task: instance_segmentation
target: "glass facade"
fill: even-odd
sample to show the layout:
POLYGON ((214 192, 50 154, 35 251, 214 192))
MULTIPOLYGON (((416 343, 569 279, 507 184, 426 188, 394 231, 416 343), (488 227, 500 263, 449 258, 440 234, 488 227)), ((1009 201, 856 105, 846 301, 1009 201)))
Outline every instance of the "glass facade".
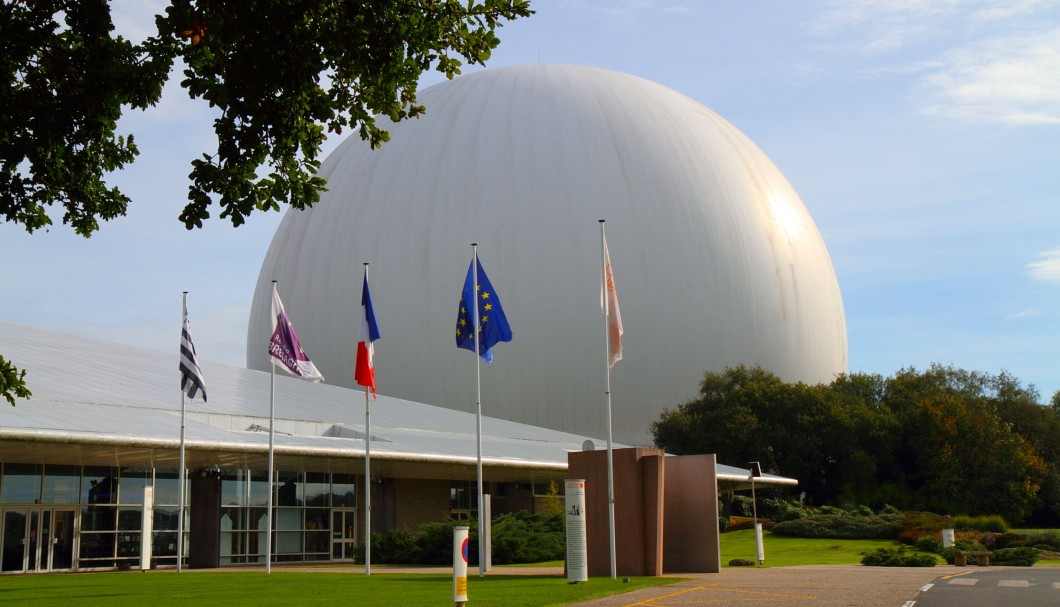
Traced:
MULTIPOLYGON (((356 509, 357 492, 354 475, 305 472, 278 471, 274 491, 273 562, 328 560, 332 558, 332 530, 330 524, 332 508, 356 509)), ((220 564, 263 563, 266 549, 266 537, 268 489, 267 474, 261 471, 225 470, 222 474, 221 545, 220 564)))
MULTIPOLYGON (((0 546, 5 547, 2 572, 68 569, 109 569, 139 566, 142 541, 144 489, 154 486, 152 566, 176 566, 179 486, 177 469, 6 463, 0 466, 0 519, 7 522, 0 530, 0 546), (37 521, 54 521, 55 530, 69 535, 64 544, 67 551, 48 558, 48 566, 25 562, 30 551, 42 564, 46 550, 23 551, 26 540, 35 537, 37 521)), ((274 489, 273 562, 349 559, 356 543, 357 499, 356 476, 350 474, 278 471, 274 489), (332 529, 337 519, 341 528, 332 529)), ((220 564, 263 563, 266 549, 266 525, 269 485, 266 471, 221 470, 220 564)), ((190 490, 185 505, 185 555, 188 548, 190 490)))
POLYGON ((0 465, 0 507, 9 523, 3 530, 4 537, 0 541, 5 548, 3 571, 71 569, 76 545, 77 569, 106 569, 139 566, 142 538, 143 499, 145 486, 156 486, 152 542, 152 566, 176 565, 178 479, 175 470, 71 465, 4 463, 0 465), (34 545, 34 538, 55 527, 50 547, 34 545), (22 551, 27 539, 32 549, 22 551), (75 545, 74 530, 79 530, 75 545))

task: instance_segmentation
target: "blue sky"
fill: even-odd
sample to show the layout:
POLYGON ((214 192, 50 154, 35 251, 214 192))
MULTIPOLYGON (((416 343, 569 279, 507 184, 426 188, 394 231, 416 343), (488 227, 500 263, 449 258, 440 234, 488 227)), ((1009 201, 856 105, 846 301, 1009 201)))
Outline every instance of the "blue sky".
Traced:
MULTIPOLYGON (((1038 387, 1046 401, 1060 384, 1060 2, 1008 0, 883 0, 767 1, 535 0, 536 16, 506 25, 489 66, 543 62, 582 64, 613 69, 653 80, 696 99, 737 126, 765 151, 792 183, 815 220, 832 256, 846 307, 850 370, 891 375, 900 368, 937 362, 990 373, 1006 371, 1038 387)), ((181 291, 188 290, 195 340, 202 359, 243 365, 250 300, 260 265, 281 214, 258 215, 237 230, 215 218, 202 230, 187 232, 177 218, 185 202, 190 160, 213 149, 209 110, 171 83, 159 107, 123 118, 121 131, 134 133, 142 153, 136 163, 110 179, 134 199, 128 216, 108 223, 87 241, 61 225, 31 236, 14 225, 0 224, 3 290, 0 319, 165 351, 178 348, 181 291)), ((118 27, 135 39, 150 26, 153 2, 126 0, 114 2, 118 27)), ((430 74, 421 87, 441 80, 430 74)))

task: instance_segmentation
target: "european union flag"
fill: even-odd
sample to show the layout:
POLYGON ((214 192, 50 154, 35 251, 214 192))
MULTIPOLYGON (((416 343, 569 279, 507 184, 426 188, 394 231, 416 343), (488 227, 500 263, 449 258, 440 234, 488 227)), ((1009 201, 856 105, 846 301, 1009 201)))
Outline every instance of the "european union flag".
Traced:
POLYGON ((510 342, 513 336, 500 301, 479 261, 477 265, 478 294, 474 293, 474 283, 472 273, 477 256, 469 267, 462 293, 456 327, 456 343, 458 347, 474 351, 474 332, 475 328, 474 319, 470 314, 473 306, 477 310, 479 318, 479 354, 489 365, 493 359, 491 348, 499 342, 510 342))

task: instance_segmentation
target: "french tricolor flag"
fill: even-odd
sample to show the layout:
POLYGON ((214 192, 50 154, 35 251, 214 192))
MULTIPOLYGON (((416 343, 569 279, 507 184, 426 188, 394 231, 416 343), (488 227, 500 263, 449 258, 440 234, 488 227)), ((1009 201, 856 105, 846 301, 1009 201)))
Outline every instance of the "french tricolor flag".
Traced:
POLYGON ((372 304, 368 285, 366 268, 363 282, 361 304, 361 318, 359 340, 357 348, 355 368, 355 380, 360 385, 370 388, 374 398, 376 394, 373 360, 373 342, 379 339, 380 335, 372 304))

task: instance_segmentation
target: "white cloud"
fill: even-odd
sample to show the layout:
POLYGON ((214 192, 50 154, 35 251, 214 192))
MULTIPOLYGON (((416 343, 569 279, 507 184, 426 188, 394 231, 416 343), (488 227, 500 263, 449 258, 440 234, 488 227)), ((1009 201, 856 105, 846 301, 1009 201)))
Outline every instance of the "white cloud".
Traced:
POLYGON ((1033 279, 1050 284, 1060 284, 1060 247, 1041 252, 1037 261, 1032 262, 1027 265, 1030 275, 1033 279))
POLYGON ((925 112, 962 119, 1017 125, 1024 124, 1060 124, 1060 27, 1031 35, 996 38, 949 51, 944 55, 942 67, 922 79, 920 89, 924 94, 922 107, 925 112))
POLYGON ((1038 309, 1033 308, 1025 310, 1003 317, 1005 321, 1015 321, 1024 320, 1032 318, 1036 318, 1042 316, 1042 312, 1038 309))
POLYGON ((957 0, 825 0, 825 10, 809 25, 810 33, 821 36, 842 35, 847 36, 856 35, 856 46, 863 51, 882 52, 899 49, 912 40, 918 39, 932 32, 934 20, 951 14, 958 6, 957 0))

